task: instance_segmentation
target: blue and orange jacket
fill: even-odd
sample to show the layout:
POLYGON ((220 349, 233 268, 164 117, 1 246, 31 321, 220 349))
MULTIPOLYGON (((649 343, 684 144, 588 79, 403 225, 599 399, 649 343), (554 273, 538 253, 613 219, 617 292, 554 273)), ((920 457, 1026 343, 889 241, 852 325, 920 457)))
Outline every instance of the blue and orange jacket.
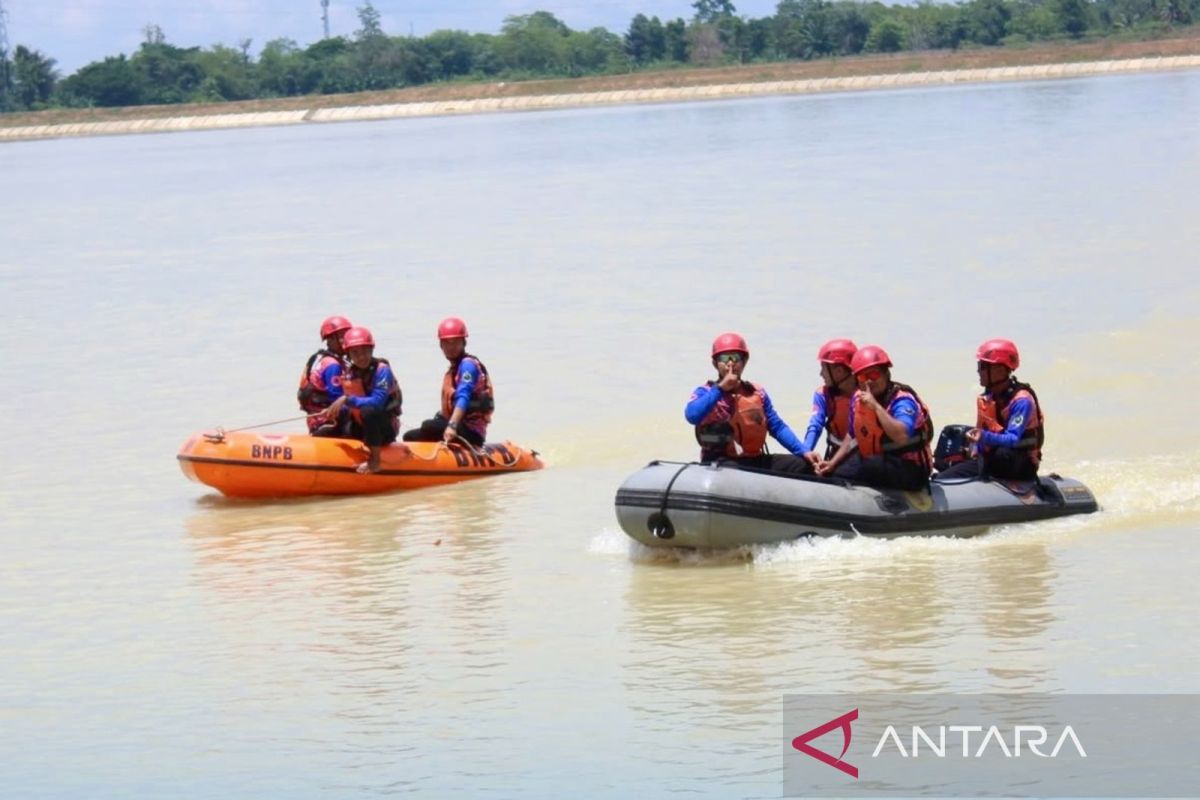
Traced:
POLYGON ((805 452, 803 444, 774 409, 768 394, 762 386, 748 382, 742 382, 740 391, 728 393, 722 391, 715 382, 710 381, 694 390, 685 408, 685 419, 696 428, 696 437, 702 448, 701 455, 702 461, 721 457, 754 456, 761 454, 767 433, 793 454, 800 455, 805 452))
MULTIPOLYGON (((326 349, 322 349, 310 356, 301 375, 297 392, 297 399, 301 409, 310 415, 324 410, 343 394, 341 383, 345 369, 345 365, 341 357, 326 349)), ((307 422, 310 432, 323 424, 322 419, 310 416, 307 422)))
POLYGON ((985 456, 999 448, 1027 449, 1034 464, 1040 464, 1044 439, 1044 420, 1040 404, 1032 388, 1027 384, 1017 382, 1014 377, 1006 389, 997 396, 985 391, 977 399, 977 426, 981 432, 979 444, 981 453, 985 456))
POLYGON ((927 407, 911 387, 892 381, 885 394, 883 405, 888 413, 905 427, 907 438, 896 443, 887 436, 874 412, 864 407, 860 400, 856 397, 850 409, 849 423, 856 439, 860 455, 864 458, 881 455, 894 455, 922 466, 927 473, 932 471, 932 454, 930 445, 933 435, 933 421, 927 407))
POLYGON ((812 410, 804 441, 805 453, 814 450, 822 431, 826 431, 826 458, 830 458, 835 453, 850 430, 850 421, 851 397, 841 394, 832 387, 821 386, 814 392, 812 410))
POLYGON ((342 381, 342 385, 346 398, 347 409, 356 422, 362 423, 361 410, 365 408, 384 409, 392 418, 393 427, 397 429, 402 405, 402 393, 387 359, 372 358, 371 363, 365 370, 350 365, 342 381))
POLYGON ((457 407, 465 411, 460 424, 486 438, 486 432, 494 410, 494 391, 487 369, 478 358, 465 353, 457 363, 452 363, 444 376, 441 397, 441 414, 448 419, 457 407))

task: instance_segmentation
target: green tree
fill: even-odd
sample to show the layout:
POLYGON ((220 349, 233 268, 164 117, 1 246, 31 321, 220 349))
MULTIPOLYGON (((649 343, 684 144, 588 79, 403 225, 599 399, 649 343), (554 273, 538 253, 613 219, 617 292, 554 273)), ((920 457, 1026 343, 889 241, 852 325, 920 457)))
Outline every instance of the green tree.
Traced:
POLYGON ((317 84, 319 70, 298 46, 294 40, 283 38, 270 40, 264 47, 260 55, 256 70, 260 96, 292 96, 305 94, 314 90, 317 84))
POLYGON ((56 61, 38 51, 29 49, 22 45, 18 45, 13 52, 12 65, 12 94, 17 104, 26 109, 42 108, 50 98, 58 78, 58 74, 54 68, 56 61))
POLYGON ((632 20, 628 31, 624 37, 625 50, 631 60, 637 64, 645 64, 663 60, 666 55, 666 31, 658 17, 648 18, 642 14, 638 14, 632 20))
POLYGON ((731 0, 695 0, 691 5, 695 11, 694 21, 703 24, 714 24, 722 19, 736 16, 736 8, 731 0))
POLYGON ((621 38, 603 28, 594 28, 586 32, 571 32, 566 38, 566 74, 572 76, 627 71, 630 63, 621 38))
POLYGON ((1007 34, 1007 25, 1012 13, 1003 0, 970 0, 963 7, 967 19, 968 35, 972 41, 985 45, 997 45, 1007 34))
POLYGON ((1051 38, 1059 34, 1061 29, 1053 12, 1043 0, 1014 0, 1011 4, 1012 16, 1008 24, 1009 37, 1018 37, 1023 40, 1032 41, 1051 38))
POLYGON ((145 95, 145 78, 123 54, 116 57, 109 57, 100 62, 94 62, 85 66, 64 80, 60 86, 65 102, 71 105, 92 105, 106 107, 135 105, 143 103, 145 95))
POLYGON ((190 99, 194 101, 203 100, 243 100, 259 96, 259 87, 255 70, 242 49, 236 49, 214 44, 208 51, 201 51, 193 55, 191 59, 203 75, 200 86, 190 99))
POLYGON ((11 91, 11 81, 12 67, 9 59, 7 50, 0 48, 0 113, 13 110, 15 103, 12 98, 11 91))
POLYGON ((1088 27, 1089 8, 1086 0, 1052 0, 1051 10, 1060 30, 1075 38, 1081 37, 1088 27))
POLYGON ((833 4, 829 11, 830 36, 835 54, 846 55, 856 55, 864 50, 872 25, 860 3, 843 1, 833 4))
POLYGON ((361 28, 354 33, 355 39, 360 42, 385 36, 381 24, 381 16, 369 0, 362 6, 358 7, 356 11, 361 28))
POLYGON ((470 34, 461 31, 441 30, 429 34, 424 40, 435 78, 445 80, 472 74, 476 69, 481 53, 480 40, 470 34))
POLYGON ((689 44, 687 38, 687 25, 681 17, 664 24, 664 36, 667 57, 672 61, 680 63, 687 63, 689 59, 689 44))
POLYGON ((198 62, 199 48, 182 48, 148 37, 130 60, 131 65, 142 75, 142 102, 150 104, 171 104, 189 101, 199 88, 205 77, 205 72, 198 62))
POLYGON ((510 16, 505 19, 500 36, 495 39, 495 50, 507 69, 516 73, 549 74, 566 74, 568 70, 567 39, 571 32, 569 28, 549 12, 540 11, 529 15, 510 16))
POLYGON ((865 44, 865 49, 870 52, 898 52, 904 48, 904 29, 896 19, 886 17, 879 20, 871 28, 865 44))

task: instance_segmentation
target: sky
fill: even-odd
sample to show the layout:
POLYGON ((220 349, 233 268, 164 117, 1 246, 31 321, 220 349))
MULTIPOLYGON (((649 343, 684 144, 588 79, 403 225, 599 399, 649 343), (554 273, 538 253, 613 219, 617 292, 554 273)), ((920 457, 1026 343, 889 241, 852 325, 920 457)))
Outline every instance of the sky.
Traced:
MULTIPOLYGON (((303 47, 322 38, 322 0, 0 0, 5 16, 9 49, 21 44, 54 59, 63 78, 91 62, 122 53, 133 54, 143 39, 143 29, 152 23, 162 29, 168 42, 181 47, 223 45, 237 47, 243 39, 252 39, 250 51, 255 57, 269 40, 289 37, 303 47)), ((380 13, 384 31, 391 35, 425 35, 441 28, 497 34, 506 16, 549 11, 574 31, 602 27, 619 34, 627 32, 631 20, 638 12, 665 20, 692 17, 691 0, 371 0, 380 13)), ((351 35, 358 27, 356 10, 364 0, 329 0, 331 35, 351 35)), ((734 0, 738 14, 748 19, 773 15, 778 0, 734 0)))

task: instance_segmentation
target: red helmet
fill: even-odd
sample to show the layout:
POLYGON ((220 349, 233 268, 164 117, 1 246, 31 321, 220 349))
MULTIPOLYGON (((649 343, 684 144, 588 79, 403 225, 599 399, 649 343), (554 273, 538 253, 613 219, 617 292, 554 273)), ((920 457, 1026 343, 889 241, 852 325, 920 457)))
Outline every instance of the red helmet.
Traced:
POLYGON ((449 317, 442 320, 438 326, 438 340, 461 338, 465 338, 469 335, 466 324, 462 319, 455 317, 449 317))
POLYGON ((854 342, 848 339, 832 339, 820 347, 818 354, 819 362, 827 364, 839 364, 849 367, 853 357, 857 351, 857 347, 854 342))
POLYGON ((740 352, 745 354, 748 359, 749 354, 748 347, 744 338, 739 334, 732 332, 727 332, 720 335, 713 341, 712 348, 712 356, 715 357, 720 353, 729 352, 740 352))
POLYGON ((851 369, 855 374, 874 366, 891 367, 892 363, 886 351, 875 345, 869 345, 857 350, 851 361, 851 369))
POLYGON ((323 321, 320 328, 320 335, 322 339, 327 338, 334 334, 348 330, 352 327, 352 323, 347 319, 341 316, 331 316, 323 321))
POLYGON ((348 350, 355 347, 369 346, 374 347, 375 343, 374 339, 370 331, 364 327, 352 327, 343 335, 343 347, 348 350))
POLYGON ((1017 369, 1019 365, 1019 353, 1014 343, 1006 339, 990 339, 981 344, 978 348, 976 354, 977 361, 1006 366, 1011 370, 1017 369))

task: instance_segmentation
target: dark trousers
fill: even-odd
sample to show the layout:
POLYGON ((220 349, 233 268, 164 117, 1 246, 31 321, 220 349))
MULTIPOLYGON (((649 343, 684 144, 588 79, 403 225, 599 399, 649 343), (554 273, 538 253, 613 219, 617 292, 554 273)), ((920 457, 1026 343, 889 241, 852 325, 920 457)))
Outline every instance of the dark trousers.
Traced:
POLYGON ((898 489, 908 491, 918 491, 927 488, 929 477, 929 471, 916 462, 906 460, 894 455, 881 455, 864 458, 856 452, 834 471, 834 476, 880 488, 898 489))
POLYGON ((710 463, 720 459, 722 466, 735 467, 742 467, 789 474, 803 474, 812 472, 812 465, 802 457, 786 454, 775 455, 771 454, 763 454, 756 456, 747 456, 731 458, 722 455, 712 457, 702 456, 702 463, 710 463))
POLYGON ((359 439, 369 446, 374 447, 380 447, 395 442, 397 437, 397 418, 391 413, 383 408, 364 407, 359 409, 362 419, 361 424, 351 418, 348 434, 350 438, 359 439))
MULTIPOLYGON (((437 442, 442 441, 449 420, 438 412, 433 418, 422 421, 420 428, 407 431, 403 437, 403 441, 416 442, 437 442)), ((461 426, 457 431, 458 436, 477 447, 482 447, 485 439, 476 432, 461 426)))
POLYGON ((1037 479, 1038 466, 1033 461, 1028 451, 1009 448, 998 448, 981 458, 976 458, 958 463, 938 473, 940 478, 996 478, 1006 480, 1028 481, 1037 479))

